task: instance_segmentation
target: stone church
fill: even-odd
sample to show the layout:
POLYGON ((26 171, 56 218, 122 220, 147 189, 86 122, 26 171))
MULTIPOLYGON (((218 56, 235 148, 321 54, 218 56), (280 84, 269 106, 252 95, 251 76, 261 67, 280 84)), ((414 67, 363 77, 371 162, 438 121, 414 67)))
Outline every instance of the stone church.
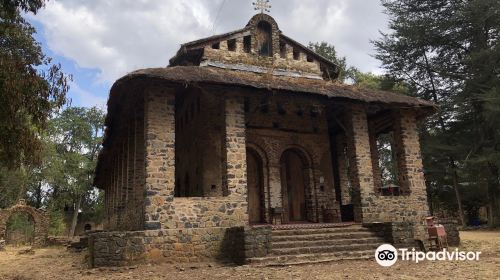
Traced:
POLYGON ((189 262, 219 260, 240 263, 285 264, 353 258, 373 258, 374 248, 389 241, 397 246, 414 246, 414 240, 426 240, 422 218, 429 215, 417 127, 419 121, 437 110, 432 103, 396 93, 365 89, 338 83, 339 66, 282 33, 274 19, 262 12, 252 17, 245 27, 231 32, 185 43, 170 60, 168 67, 137 70, 117 80, 110 90, 103 148, 99 156, 94 184, 105 193, 105 231, 92 234, 90 238, 91 266, 122 265, 141 262, 189 262), (387 186, 383 184, 377 143, 380 135, 390 135, 398 183, 387 186))

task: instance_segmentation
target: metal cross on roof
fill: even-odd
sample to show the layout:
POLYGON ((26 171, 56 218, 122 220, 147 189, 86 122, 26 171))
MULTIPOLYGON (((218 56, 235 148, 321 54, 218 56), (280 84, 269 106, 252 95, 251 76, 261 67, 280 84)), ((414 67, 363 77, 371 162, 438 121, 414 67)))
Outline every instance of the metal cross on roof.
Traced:
POLYGON ((267 0, 255 0, 257 1, 252 3, 254 6, 254 10, 259 10, 262 12, 260 13, 268 12, 269 14, 271 6, 269 3, 271 1, 267 0))

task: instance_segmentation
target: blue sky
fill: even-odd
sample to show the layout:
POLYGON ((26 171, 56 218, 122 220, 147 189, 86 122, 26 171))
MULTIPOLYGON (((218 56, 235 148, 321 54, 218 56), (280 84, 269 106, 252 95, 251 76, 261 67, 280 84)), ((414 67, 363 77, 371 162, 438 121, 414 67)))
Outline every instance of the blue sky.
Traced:
POLYGON ((30 23, 34 26, 37 31, 35 35, 36 40, 41 43, 44 54, 45 54, 53 59, 53 63, 57 63, 61 64, 63 72, 73 76, 73 81, 70 86, 70 89, 67 96, 71 101, 71 106, 80 106, 89 107, 96 106, 104 110, 108 94, 112 83, 108 81, 98 81, 98 77, 100 72, 99 68, 85 68, 79 67, 77 63, 72 59, 55 53, 50 49, 44 36, 44 28, 39 22, 31 20, 30 23))
MULTIPOLYGON (((64 72, 73 75, 74 79, 68 94, 73 106, 97 106, 104 109, 109 90, 114 81, 129 72, 142 68, 167 66, 169 58, 173 56, 182 43, 220 33, 242 28, 255 12, 251 4, 252 0, 119 0, 51 0, 35 15, 27 15, 37 31, 36 39, 41 42, 44 52, 62 65, 64 72)), ((274 17, 283 33, 302 43, 325 41, 335 46, 339 55, 347 57, 347 63, 365 72, 381 73, 380 63, 372 57, 374 53, 373 46, 370 41, 379 37, 379 30, 386 31, 387 19, 378 0, 271 0, 272 7, 270 15, 274 17)))

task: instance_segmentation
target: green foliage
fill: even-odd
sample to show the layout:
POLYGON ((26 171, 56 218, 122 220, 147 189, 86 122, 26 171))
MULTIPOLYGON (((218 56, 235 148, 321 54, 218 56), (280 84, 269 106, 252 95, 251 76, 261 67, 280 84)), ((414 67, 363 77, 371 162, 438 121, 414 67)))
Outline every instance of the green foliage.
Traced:
POLYGON ((14 170, 10 170, 4 167, 0 167, 0 208, 6 208, 14 204, 18 198, 23 188, 27 184, 28 179, 25 171, 20 169, 14 170))
POLYGON ((32 217, 25 213, 13 213, 9 218, 7 222, 6 236, 7 242, 11 243, 28 243, 32 242, 34 235, 35 225, 32 217))
POLYGON ((379 155, 379 165, 381 173, 382 179, 382 186, 388 185, 390 184, 399 185, 398 175, 398 171, 396 163, 395 154, 393 151, 393 141, 394 137, 392 132, 389 133, 378 135, 377 142, 377 148, 379 155))
POLYGON ((0 101, 0 153, 0 165, 11 168, 16 168, 24 164, 39 164, 42 145, 41 134, 46 127, 48 118, 53 113, 65 104, 69 77, 62 73, 60 64, 53 64, 50 58, 44 55, 40 45, 33 37, 35 31, 33 27, 21 17, 21 11, 34 13, 43 6, 44 1, 30 0, 13 1, 3 0, 0 4, 0 101))
MULTIPOLYGON (((450 186, 463 194, 461 201, 470 212, 474 212, 472 205, 490 207, 494 217, 490 224, 500 224, 500 180, 499 176, 500 156, 500 83, 499 68, 500 70, 500 4, 499 0, 474 0, 468 1, 436 0, 388 0, 382 2, 390 18, 389 33, 382 33, 380 39, 373 42, 377 51, 376 57, 381 61, 388 74, 410 86, 410 94, 436 102, 440 107, 440 112, 428 120, 422 130, 423 155, 429 194, 439 196, 430 200, 448 201, 450 186), (477 199, 477 194, 490 199, 477 199)), ((452 209, 460 205, 451 203, 445 207, 452 209)))
POLYGON ((340 69, 340 73, 337 81, 343 82, 347 79, 352 77, 355 68, 347 66, 346 62, 346 58, 338 56, 334 46, 329 44, 326 42, 318 42, 314 43, 310 42, 308 46, 310 49, 327 59, 333 62, 338 65, 340 69))
POLYGON ((16 230, 20 230, 33 233, 33 222, 32 218, 28 215, 24 213, 13 213, 9 218, 7 222, 7 229, 12 231, 16 230))
POLYGON ((66 224, 64 218, 64 214, 60 211, 56 210, 50 212, 50 219, 49 230, 49 235, 58 236, 62 235, 66 233, 66 224))
POLYGON ((353 84, 361 87, 376 90, 380 90, 391 91, 399 93, 409 95, 413 89, 409 85, 390 76, 386 75, 377 75, 370 73, 363 73, 356 69, 353 68, 351 76, 353 84))
POLYGON ((104 113, 99 109, 95 108, 69 107, 50 121, 49 132, 49 138, 54 154, 50 155, 50 170, 48 170, 51 185, 54 185, 54 195, 59 199, 58 203, 73 203, 77 197, 87 194, 92 188, 93 175, 102 138, 104 119, 104 113))

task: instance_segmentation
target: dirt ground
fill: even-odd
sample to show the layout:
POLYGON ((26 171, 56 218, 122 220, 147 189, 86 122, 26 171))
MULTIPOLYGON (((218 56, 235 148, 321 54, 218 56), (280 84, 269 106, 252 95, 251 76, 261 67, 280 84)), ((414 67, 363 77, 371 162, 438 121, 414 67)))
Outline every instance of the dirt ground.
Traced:
POLYGON ((6 251, 0 252, 0 279, 32 280, 45 279, 55 280, 60 279, 78 280, 83 279, 176 279, 180 280, 187 279, 191 280, 196 279, 291 279, 439 279, 500 279, 500 231, 469 231, 460 233, 462 240, 462 246, 458 249, 466 251, 481 251, 480 261, 425 261, 417 264, 413 262, 399 261, 391 267, 387 268, 379 266, 374 260, 354 261, 347 261, 307 265, 280 267, 225 266, 213 263, 176 265, 165 264, 159 265, 148 265, 118 268, 109 268, 87 269, 85 263, 85 253, 72 253, 63 248, 55 247, 35 250, 35 254, 18 254, 20 248, 8 247, 6 251))

